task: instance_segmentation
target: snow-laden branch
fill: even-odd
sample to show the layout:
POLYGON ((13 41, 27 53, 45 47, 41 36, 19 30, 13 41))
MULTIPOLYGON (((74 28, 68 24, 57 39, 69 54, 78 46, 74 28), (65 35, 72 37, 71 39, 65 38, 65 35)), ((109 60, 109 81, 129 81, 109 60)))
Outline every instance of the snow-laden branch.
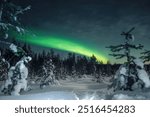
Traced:
POLYGON ((24 8, 23 8, 12 3, 7 1, 8 0, 4 0, 1 5, 0 8, 0 30, 2 35, 1 36, 5 39, 6 39, 10 36, 9 35, 8 33, 12 30, 16 31, 17 33, 22 34, 26 31, 25 30, 20 24, 21 24, 18 19, 19 16, 17 15, 22 14, 26 11, 32 8, 30 7, 32 6, 28 6, 24 8))
POLYGON ((15 15, 23 14, 24 12, 31 9, 31 6, 27 6, 26 8, 18 10, 19 11, 16 11, 15 15))

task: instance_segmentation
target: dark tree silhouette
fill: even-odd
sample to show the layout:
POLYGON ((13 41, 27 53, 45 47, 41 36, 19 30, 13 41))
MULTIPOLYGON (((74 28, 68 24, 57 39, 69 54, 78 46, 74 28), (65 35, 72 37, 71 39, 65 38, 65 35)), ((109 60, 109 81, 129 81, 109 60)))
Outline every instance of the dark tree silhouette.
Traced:
POLYGON ((130 67, 131 63, 135 57, 131 55, 131 49, 137 49, 135 50, 140 49, 144 48, 143 47, 143 45, 139 44, 140 45, 135 45, 131 44, 131 40, 134 40, 134 36, 131 34, 131 30, 132 31, 136 28, 133 28, 127 32, 122 32, 122 33, 121 35, 125 37, 125 41, 124 44, 122 44, 115 46, 110 46, 106 48, 110 48, 110 50, 114 53, 109 55, 116 57, 114 58, 119 59, 120 59, 125 57, 127 61, 128 72, 128 76, 130 76, 130 67), (123 53, 119 53, 121 51, 123 51, 123 53), (117 51, 118 53, 116 53, 117 51))
MULTIPOLYGON (((126 76, 125 76, 127 80, 126 83, 127 81, 127 85, 128 86, 124 87, 130 90, 132 85, 134 84, 130 82, 133 82, 131 81, 133 73, 135 76, 135 73, 136 75, 135 70, 131 69, 133 68, 134 61, 132 61, 136 58, 132 55, 131 54, 131 50, 134 49, 136 50, 144 48, 142 47, 144 46, 140 44, 138 45, 134 45, 130 43, 134 40, 134 36, 130 33, 136 28, 133 28, 131 29, 127 32, 122 32, 121 35, 125 37, 125 42, 122 44, 114 46, 110 46, 106 48, 110 48, 110 50, 111 50, 113 54, 109 54, 112 56, 116 58, 117 59, 119 59, 126 58, 125 67, 127 71, 126 72, 126 76), (120 52, 124 51, 123 52, 123 53, 120 52), (134 70, 134 74, 133 72, 134 70)), ((125 75, 124 73, 123 75, 125 75)))

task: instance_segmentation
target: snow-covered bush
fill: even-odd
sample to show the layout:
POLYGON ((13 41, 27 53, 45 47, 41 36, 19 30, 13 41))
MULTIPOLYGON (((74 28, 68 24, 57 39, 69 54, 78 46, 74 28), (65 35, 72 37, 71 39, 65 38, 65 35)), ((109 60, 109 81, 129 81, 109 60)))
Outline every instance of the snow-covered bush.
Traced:
POLYGON ((2 92, 4 92, 6 94, 16 95, 20 95, 20 93, 21 89, 26 90, 27 90, 27 84, 28 70, 27 65, 30 60, 31 62, 31 57, 27 56, 29 57, 24 57, 19 61, 17 62, 15 66, 12 66, 9 70, 8 75, 8 79, 7 79, 2 87, 2 92))
POLYGON ((132 71, 130 75, 129 76, 127 72, 129 71, 127 68, 127 65, 125 64, 121 65, 119 69, 116 73, 114 77, 114 82, 113 80, 112 86, 114 89, 115 90, 132 90, 140 88, 141 89, 145 88, 149 88, 150 86, 150 79, 147 73, 144 68, 144 63, 139 59, 135 59, 133 62, 132 66, 130 70, 131 72, 132 71))
POLYGON ((29 60, 30 62, 32 58, 28 56, 29 57, 23 57, 20 61, 16 63, 15 68, 16 75, 15 78, 11 79, 14 80, 15 80, 16 84, 14 85, 13 90, 11 93, 13 95, 21 95, 19 94, 21 90, 22 89, 26 91, 27 89, 27 81, 28 73, 28 69, 26 65, 27 63, 28 65, 29 60))
POLYGON ((150 79, 147 73, 144 68, 144 63, 139 59, 135 59, 134 62, 136 66, 137 75, 139 79, 140 80, 144 83, 144 87, 147 88, 149 88, 150 86, 150 79))
POLYGON ((60 84, 58 82, 55 78, 55 74, 54 73, 55 67, 51 59, 47 59, 49 60, 45 60, 43 65, 42 68, 42 75, 40 83, 40 88, 42 88, 46 86, 47 85, 54 84, 58 85, 56 84, 60 84))
POLYGON ((114 90, 122 90, 126 88, 127 82, 127 72, 126 65, 121 65, 117 72, 116 73, 114 77, 114 78, 112 85, 113 89, 114 87, 114 90))

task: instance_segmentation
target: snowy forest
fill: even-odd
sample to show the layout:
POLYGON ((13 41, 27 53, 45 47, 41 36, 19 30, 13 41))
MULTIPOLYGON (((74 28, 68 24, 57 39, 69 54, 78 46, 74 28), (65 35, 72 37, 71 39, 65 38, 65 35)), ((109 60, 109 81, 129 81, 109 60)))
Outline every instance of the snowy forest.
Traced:
POLYGON ((122 43, 117 45, 109 45, 105 48, 110 49, 110 56, 116 57, 116 60, 123 59, 124 63, 121 64, 117 63, 111 63, 111 60, 104 64, 103 61, 99 61, 94 54, 89 57, 72 52, 68 52, 67 56, 63 57, 52 48, 49 48, 49 50, 44 50, 44 48, 42 52, 35 52, 30 44, 16 40, 13 34, 14 32, 18 35, 23 35, 29 32, 28 30, 23 27, 20 21, 20 16, 26 13, 30 12, 31 6, 28 6, 23 8, 14 4, 8 0, 3 0, 0 5, 0 84, 1 90, 0 95, 0 99, 76 99, 98 100, 105 99, 150 99, 150 50, 145 50, 143 45, 140 44, 136 45, 133 43, 136 41, 132 32, 137 30, 133 26, 129 31, 121 33, 122 39, 122 43), (138 59, 130 51, 138 51, 143 50, 138 59))

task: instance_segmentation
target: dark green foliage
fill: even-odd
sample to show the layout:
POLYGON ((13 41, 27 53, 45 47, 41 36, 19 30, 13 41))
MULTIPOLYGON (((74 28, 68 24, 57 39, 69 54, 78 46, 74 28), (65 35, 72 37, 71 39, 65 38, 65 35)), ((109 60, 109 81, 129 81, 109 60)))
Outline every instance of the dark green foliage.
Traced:
POLYGON ((131 50, 134 49, 139 50, 143 48, 143 45, 139 44, 140 45, 134 45, 130 43, 132 42, 134 38, 132 34, 131 35, 131 31, 132 31, 136 28, 133 28, 127 32, 123 32, 121 35, 125 37, 125 42, 122 44, 121 44, 114 46, 110 46, 106 48, 110 48, 111 52, 112 50, 112 54, 109 54, 117 59, 119 59, 126 58, 127 62, 127 64, 128 64, 130 65, 132 61, 133 63, 133 59, 135 59, 136 58, 132 55, 131 54, 131 50))
POLYGON ((150 60, 150 51, 146 50, 145 51, 145 52, 140 53, 144 56, 140 57, 145 61, 143 62, 149 62, 150 60))
POLYGON ((135 81, 134 79, 138 80, 139 78, 137 76, 137 72, 135 68, 136 67, 134 63, 134 59, 137 59, 131 54, 131 50, 139 50, 143 48, 143 45, 139 44, 140 45, 134 45, 130 43, 133 42, 134 38, 135 37, 131 34, 131 30, 132 31, 136 28, 133 28, 131 29, 127 32, 123 32, 121 35, 125 37, 125 40, 123 44, 121 44, 114 46, 110 46, 106 48, 110 48, 110 49, 112 53, 113 54, 109 54, 112 56, 116 58, 117 59, 127 58, 126 59, 126 61, 124 63, 126 70, 126 74, 125 72, 126 76, 125 75, 126 84, 125 89, 129 90, 133 90, 131 88, 133 84, 135 81))

